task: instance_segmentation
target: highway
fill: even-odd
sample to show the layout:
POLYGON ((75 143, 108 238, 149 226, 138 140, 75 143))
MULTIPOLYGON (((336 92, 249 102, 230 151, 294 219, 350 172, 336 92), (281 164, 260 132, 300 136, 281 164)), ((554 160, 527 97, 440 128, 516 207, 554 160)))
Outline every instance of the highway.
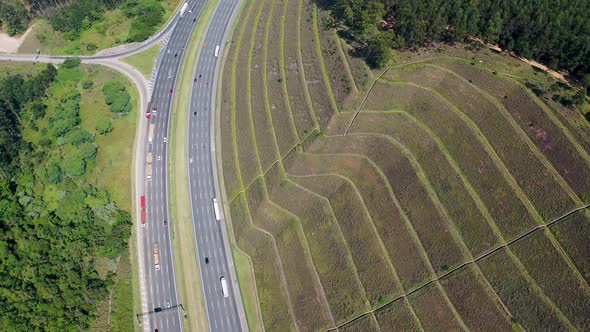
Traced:
MULTIPOLYGON (((147 155, 151 153, 152 165, 151 180, 147 174, 147 162, 142 170, 146 172, 143 178, 145 191, 147 219, 146 226, 141 228, 138 237, 143 253, 140 257, 143 261, 140 265, 141 273, 144 277, 144 302, 142 317, 144 331, 182 331, 182 322, 183 312, 178 299, 174 261, 169 228, 170 221, 168 182, 168 139, 170 123, 170 114, 177 75, 186 46, 205 4, 204 0, 188 1, 188 8, 182 17, 178 17, 165 48, 161 49, 157 75, 151 99, 151 115, 147 123, 146 129, 153 125, 155 129, 152 139, 145 140, 143 160, 147 160, 147 155), (158 250, 158 263, 153 250, 158 250)), ((144 130, 144 135, 148 136, 148 130, 144 130)), ((142 187, 138 183, 138 189, 142 187)))
MULTIPOLYGON (((212 198, 217 196, 217 174, 214 168, 214 151, 211 147, 213 106, 220 57, 214 55, 216 44, 221 46, 239 0, 221 0, 208 27, 204 42, 208 46, 201 49, 194 75, 195 83, 192 90, 188 120, 189 188, 191 195, 191 206, 201 277, 210 329, 212 331, 239 331, 247 329, 236 278, 224 224, 216 221, 213 209, 212 198), (228 280, 228 297, 224 297, 221 290, 221 276, 228 280), (204 256, 209 257, 210 263, 205 265, 204 256)), ((154 135, 146 146, 145 154, 151 153, 153 172, 150 180, 145 177, 147 225, 143 230, 145 236, 141 237, 143 250, 152 253, 143 255, 143 273, 145 277, 147 310, 144 314, 144 330, 177 331, 182 330, 182 317, 183 311, 178 302, 174 264, 169 228, 168 170, 167 141, 170 123, 170 113, 176 80, 185 49, 205 4, 203 0, 188 2, 188 8, 183 17, 179 19, 172 31, 166 47, 161 51, 157 75, 151 101, 152 112, 147 127, 155 125, 154 135), (155 267, 155 257, 153 253, 156 242, 159 254, 159 271, 155 267)), ((188 319, 199 319, 193 316, 188 319)))
POLYGON ((232 259, 224 223, 216 171, 213 116, 214 116, 217 81, 226 37, 239 0, 221 0, 206 33, 197 63, 190 103, 187 137, 189 189, 193 224, 197 247, 197 255, 200 259, 200 266, 209 323, 211 331, 236 331, 247 330, 232 259), (220 281, 221 276, 229 282, 228 296, 224 297, 220 281), (217 222, 212 199, 217 196, 221 220, 217 222), (205 264, 205 257, 209 259, 205 264))
MULTIPOLYGON (((144 331, 181 331, 184 311, 178 299, 174 260, 170 235, 169 201, 168 182, 168 142, 170 114, 178 72, 187 44, 205 5, 206 0, 187 0, 188 8, 182 17, 177 13, 164 28, 144 42, 112 48, 91 56, 80 56, 83 62, 108 66, 125 74, 136 84, 140 92, 141 116, 136 137, 135 186, 137 215, 139 220, 141 196, 145 196, 146 222, 144 228, 137 224, 140 283, 142 302, 142 311, 137 318, 141 323, 144 331), (117 59, 146 50, 169 33, 168 43, 160 52, 155 69, 157 73, 149 105, 146 81, 138 71, 117 59), (151 154, 151 178, 147 176, 147 154, 151 154), (145 114, 149 107, 154 110, 147 121, 145 114), (153 138, 148 135, 150 125, 154 126, 153 138), (157 263, 154 252, 157 246, 157 263)), ((216 221, 211 198, 220 196, 215 159, 213 115, 218 73, 220 69, 224 43, 230 24, 235 17, 237 7, 241 0, 221 0, 208 27, 204 41, 210 47, 203 47, 198 58, 188 117, 188 166, 192 216, 201 276, 210 331, 246 331, 247 327, 222 213, 220 222, 216 221), (220 280, 222 276, 228 281, 228 297, 222 296, 220 280), (216 45, 220 46, 218 58, 214 53, 216 45), (205 264, 204 257, 209 257, 209 264, 205 264)), ((0 54, 0 61, 22 61, 62 63, 69 55, 0 54)), ((191 320, 201 317, 186 317, 191 320)))

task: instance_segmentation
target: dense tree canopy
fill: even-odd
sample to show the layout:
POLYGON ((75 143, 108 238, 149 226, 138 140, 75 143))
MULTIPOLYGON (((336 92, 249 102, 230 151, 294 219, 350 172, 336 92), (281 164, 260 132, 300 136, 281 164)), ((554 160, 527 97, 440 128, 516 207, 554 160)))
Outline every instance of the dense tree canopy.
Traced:
MULTIPOLYGON (((153 34, 162 21, 165 12, 160 0, 54 0, 25 0, 27 7, 19 0, 1 0, 0 5, 0 21, 5 31, 12 35, 24 32, 32 17, 47 17, 54 30, 62 32, 67 39, 74 40, 78 38, 81 32, 90 28, 94 23, 102 20, 106 10, 121 8, 128 17, 132 19, 131 28, 127 36, 121 36, 120 40, 135 41, 143 41, 153 34)), ((86 47, 90 50, 96 49, 96 45, 89 43, 86 47)))
POLYGON ((3 26, 5 31, 10 35, 14 35, 22 32, 26 30, 28 24, 30 19, 30 15, 22 3, 18 1, 0 1, 0 22, 3 26))
POLYGON ((86 174, 93 165, 98 150, 93 134, 80 127, 79 101, 80 95, 76 88, 78 82, 73 82, 66 88, 52 83, 59 74, 51 64, 39 74, 26 78, 19 75, 10 75, 0 81, 0 302, 2 306, 0 313, 0 331, 25 331, 29 330, 70 331, 85 329, 91 324, 98 302, 105 300, 113 281, 111 273, 101 277, 95 267, 98 258, 115 258, 126 250, 130 232, 131 219, 129 214, 119 209, 106 191, 87 182, 86 174), (45 122, 53 130, 41 130, 38 144, 26 140, 25 130, 43 126, 45 122))
POLYGON ((581 77, 590 72, 590 0, 572 0, 568 1, 556 0, 325 0, 326 5, 332 10, 337 24, 362 46, 378 44, 361 50, 368 57, 374 56, 375 50, 383 49, 385 45, 403 49, 421 46, 433 41, 460 41, 469 35, 474 35, 530 58, 538 59, 555 68, 559 67, 564 68, 581 77), (383 38, 386 30, 391 31, 389 38, 383 38))

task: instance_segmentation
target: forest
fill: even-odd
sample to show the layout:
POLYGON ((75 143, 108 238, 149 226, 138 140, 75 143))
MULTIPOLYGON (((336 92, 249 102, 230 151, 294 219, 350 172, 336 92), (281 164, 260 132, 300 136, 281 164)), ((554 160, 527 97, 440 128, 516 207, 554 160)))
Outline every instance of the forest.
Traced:
POLYGON ((409 49, 424 46, 437 41, 462 41, 468 36, 476 36, 492 43, 497 43, 503 48, 514 51, 525 57, 539 60, 554 69, 563 68, 580 77, 590 73, 590 0, 392 0, 323 0, 322 5, 333 11, 334 23, 341 33, 355 43, 361 53, 373 67, 383 66, 389 57, 388 48, 409 49))
POLYGON ((62 32, 67 39, 74 40, 79 37, 80 32, 89 28, 93 23, 101 21, 106 10, 120 8, 132 21, 131 30, 127 38, 127 42, 143 41, 153 34, 162 21, 164 14, 164 8, 159 0, 76 0, 72 1, 64 0, 25 0, 26 6, 16 0, 0 1, 0 21, 4 31, 11 35, 22 33, 26 30, 31 19, 35 17, 47 18, 53 29, 62 32))
MULTIPOLYGON (((88 328, 96 312, 97 304, 106 299, 115 279, 111 272, 101 277, 96 269, 97 259, 114 259, 126 251, 131 229, 131 218, 129 213, 117 207, 106 190, 92 184, 88 175, 94 166, 99 146, 94 142, 96 134, 80 127, 80 93, 76 88, 80 75, 79 60, 69 60, 57 70, 51 63, 36 76, 9 75, 0 79, 0 302, 2 306, 0 313, 0 331, 46 330, 51 331, 68 331, 88 328)), ((103 131, 97 128, 98 134, 108 134, 109 130, 103 131)))

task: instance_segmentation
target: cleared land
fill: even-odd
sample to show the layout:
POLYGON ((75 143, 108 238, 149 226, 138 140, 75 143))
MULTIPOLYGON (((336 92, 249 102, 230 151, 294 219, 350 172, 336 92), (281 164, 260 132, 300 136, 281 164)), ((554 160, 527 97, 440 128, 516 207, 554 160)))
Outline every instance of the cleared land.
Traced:
POLYGON ((125 58, 121 61, 128 63, 140 71, 147 80, 151 79, 151 75, 154 68, 156 59, 159 52, 161 48, 161 44, 157 42, 157 44, 144 51, 134 55, 125 58))
POLYGON ((222 165, 237 248, 250 257, 256 285, 265 330, 323 330, 336 327, 343 331, 435 330, 588 329, 590 265, 588 261, 590 225, 589 213, 582 210, 545 227, 548 222, 590 202, 590 146, 583 117, 538 98, 524 87, 525 78, 544 86, 552 85, 551 77, 534 74, 529 67, 518 66, 498 55, 482 52, 483 64, 470 59, 474 54, 454 48, 414 63, 415 57, 388 70, 376 81, 376 75, 351 54, 349 46, 324 22, 328 14, 306 0, 253 0, 246 5, 225 63, 221 109, 222 165))

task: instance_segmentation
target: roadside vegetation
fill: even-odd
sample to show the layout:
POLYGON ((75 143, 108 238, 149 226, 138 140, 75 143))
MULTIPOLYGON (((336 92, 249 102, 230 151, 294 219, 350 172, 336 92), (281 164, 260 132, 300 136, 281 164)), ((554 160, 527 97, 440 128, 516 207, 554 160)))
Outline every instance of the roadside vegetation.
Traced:
POLYGON ((146 50, 128 57, 121 59, 125 62, 131 65, 142 73, 146 80, 150 79, 154 68, 157 57, 162 46, 159 43, 146 50))
MULTIPOLYGON (((337 326, 343 331, 409 329, 487 330, 492 329, 589 329, 590 277, 588 234, 590 214, 583 209, 561 219, 562 215, 590 204, 590 124, 581 113, 587 107, 586 96, 574 97, 580 91, 523 62, 472 43, 424 45, 437 40, 463 40, 469 33, 481 36, 478 31, 458 33, 452 24, 436 38, 426 30, 421 38, 406 36, 435 5, 415 6, 405 2, 343 1, 317 4, 306 0, 256 0, 245 5, 223 69, 221 112, 220 116, 223 178, 231 213, 231 226, 237 250, 248 257, 240 262, 241 274, 250 274, 245 264, 251 264, 265 330, 323 330, 337 326), (373 70, 360 59, 361 35, 367 45, 375 43, 361 32, 385 38, 384 47, 391 56, 373 70), (403 9, 395 21, 408 29, 381 29, 381 21, 403 9), (330 9, 348 11, 349 21, 333 21, 330 9), (391 51, 391 40, 402 41, 404 46, 391 51), (364 24, 363 30, 354 31, 352 24, 364 24)), ((502 30, 494 41, 520 52, 527 39, 511 30, 502 30)), ((583 64, 558 56, 554 65, 566 67, 581 78, 586 73, 583 64)), ((460 22, 473 17, 473 6, 489 7, 488 2, 464 2, 460 22)), ((531 50, 528 56, 544 58, 548 45, 531 50)), ((441 13, 444 24, 454 20, 452 6, 441 13)), ((249 303, 248 322, 259 319, 249 303)), ((487 24, 489 11, 482 11, 480 24, 487 24)), ((508 22, 528 12, 500 18, 508 22)))
MULTIPOLYGON (((19 50, 21 52, 34 52, 38 50, 46 54, 92 54, 103 49, 131 42, 139 42, 145 40, 156 32, 162 26, 175 10, 178 0, 147 0, 143 1, 133 0, 81 0, 77 1, 32 1, 26 6, 27 10, 19 12, 11 16, 20 17, 22 22, 14 33, 22 33, 29 25, 29 21, 34 24, 33 31, 25 40, 19 50)), ((5 26, 11 26, 12 23, 5 23, 5 26)), ((2 12, 0 6, 0 20, 2 12)))
POLYGON ((114 72, 92 66, 81 66, 78 59, 70 59, 56 69, 53 65, 21 65, 22 74, 5 74, 0 81, 1 150, 0 155, 0 236, 2 240, 3 263, 0 273, 0 292, 4 306, 0 321, 1 330, 22 330, 31 329, 54 330, 85 329, 90 327, 132 329, 133 301, 131 290, 131 270, 128 250, 131 222, 130 186, 121 186, 121 179, 128 178, 135 125, 131 115, 114 114, 106 103, 102 88, 112 82, 124 82, 119 91, 126 91, 133 106, 138 98, 127 90, 130 84, 114 72), (121 144, 112 145, 114 139, 121 144), (27 74, 23 68, 30 68, 27 74))

